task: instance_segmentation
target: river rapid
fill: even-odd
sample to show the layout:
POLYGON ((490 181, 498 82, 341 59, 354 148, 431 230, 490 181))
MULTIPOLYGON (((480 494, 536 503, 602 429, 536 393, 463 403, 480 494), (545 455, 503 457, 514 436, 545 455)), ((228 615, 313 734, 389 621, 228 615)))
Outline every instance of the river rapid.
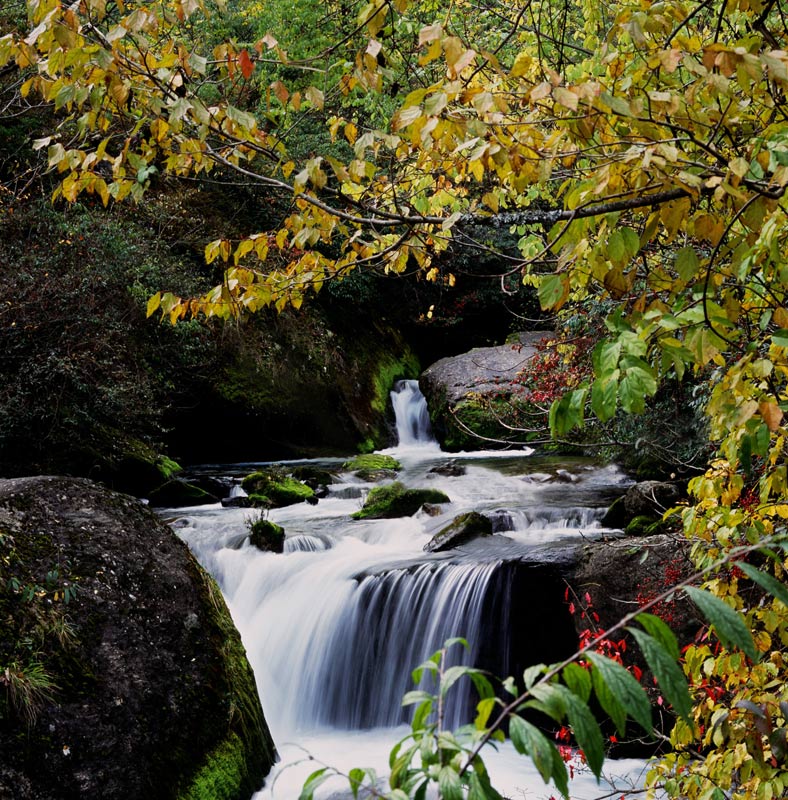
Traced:
MULTIPOLYGON (((569 546, 606 533, 598 524, 611 497, 626 483, 616 467, 598 467, 588 460, 558 461, 527 450, 445 454, 432 438, 426 407, 414 381, 401 382, 392 396, 400 445, 387 451, 404 465, 398 479, 408 486, 442 489, 451 499, 435 517, 422 510, 408 519, 354 521, 350 518, 372 486, 340 470, 342 459, 301 462, 339 471, 338 481, 315 507, 304 503, 270 511, 268 517, 286 530, 284 554, 262 553, 248 543, 247 524, 257 511, 211 505, 163 512, 178 519, 176 530, 221 587, 254 669, 262 704, 282 759, 255 800, 295 800, 306 776, 325 763, 345 772, 356 766, 372 767, 385 777, 390 748, 409 731, 401 697, 412 687, 410 671, 451 637, 463 637, 470 643, 467 652, 454 648, 463 663, 476 664, 482 659, 504 673, 522 652, 530 621, 509 606, 505 565, 519 559, 554 558, 569 546), (458 514, 472 510, 491 516, 496 533, 483 542, 436 554, 424 553, 423 546, 458 514)), ((494 785, 505 797, 536 799, 558 795, 554 787, 545 786, 529 759, 517 755, 508 743, 484 755, 494 785)), ((578 760, 573 766, 572 797, 581 800, 606 796, 614 787, 623 791, 641 784, 644 761, 608 761, 601 786, 578 760)), ((446 713, 451 727, 470 721, 473 703, 467 689, 458 687, 446 713)), ((202 472, 241 477, 260 464, 206 466, 202 472)), ((318 797, 348 797, 347 784, 338 778, 319 789, 318 797)), ((531 653, 530 664, 545 660, 538 651, 531 653)))

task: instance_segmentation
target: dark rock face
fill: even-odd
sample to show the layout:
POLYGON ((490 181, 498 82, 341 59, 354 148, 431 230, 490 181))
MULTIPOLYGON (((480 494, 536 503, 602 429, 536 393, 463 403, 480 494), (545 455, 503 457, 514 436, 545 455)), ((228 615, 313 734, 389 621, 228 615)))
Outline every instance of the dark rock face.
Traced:
MULTIPOLYGON (((579 631, 593 624, 599 632, 620 621, 624 616, 679 581, 693 574, 694 570, 689 558, 689 542, 670 535, 655 535, 642 538, 625 538, 593 543, 584 546, 569 582, 576 601, 585 611, 587 606, 598 615, 599 620, 592 622, 588 612, 584 619, 579 612, 574 619, 579 631), (590 599, 590 605, 585 597, 586 593, 590 599)), ((663 602, 651 610, 670 625, 682 643, 687 643, 697 628, 694 606, 679 592, 670 602, 663 602)), ((636 650, 633 646, 629 656, 633 658, 636 650)))
POLYGON ((643 481, 630 487, 624 495, 613 503, 601 521, 604 527, 625 529, 636 517, 651 518, 653 522, 661 519, 664 512, 686 497, 686 492, 682 485, 673 482, 651 481, 643 481))
POLYGON ((38 662, 56 685, 34 703, 29 726, 24 719, 25 709, 0 685, 0 798, 19 800, 67 800, 91 797, 113 800, 204 798, 242 800, 260 786, 276 755, 262 712, 250 667, 219 590, 169 528, 139 502, 82 479, 39 477, 0 481, 0 617, 0 667, 38 662), (9 586, 9 580, 42 586, 47 596, 28 600, 9 586), (24 640, 33 630, 42 634, 34 650, 24 640), (76 586, 76 595, 64 606, 62 591, 76 586))
POLYGON ((479 537, 492 535, 492 523, 490 519, 477 512, 470 512, 458 516, 447 526, 434 536, 424 547, 425 552, 440 552, 452 549, 479 537))

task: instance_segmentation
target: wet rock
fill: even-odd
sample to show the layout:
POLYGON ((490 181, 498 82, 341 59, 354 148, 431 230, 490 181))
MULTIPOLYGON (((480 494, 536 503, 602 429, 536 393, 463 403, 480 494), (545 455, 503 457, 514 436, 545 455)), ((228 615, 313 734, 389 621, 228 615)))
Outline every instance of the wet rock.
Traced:
POLYGON ((495 510, 489 517, 491 524, 493 533, 498 533, 511 531, 515 529, 515 523, 511 513, 505 510, 495 510))
POLYGON ((572 473, 565 469, 557 469, 555 475, 555 480, 560 483, 576 483, 580 481, 580 477, 572 473))
POLYGON ((291 475, 293 477, 309 486, 316 491, 319 486, 327 486, 333 484, 336 479, 336 475, 329 470, 314 466, 308 465, 303 465, 293 468, 291 475))
POLYGON ((424 503, 421 508, 421 512, 428 516, 432 517, 439 516, 442 512, 440 505, 436 505, 431 503, 424 503))
POLYGON ((458 516, 446 527, 433 537, 424 547, 425 552, 439 552, 455 548, 480 537, 492 535, 492 523, 488 518, 477 512, 470 512, 458 516))
POLYGON ((235 496, 223 498, 220 502, 222 506, 226 508, 248 508, 252 507, 252 503, 247 495, 237 495, 235 496))
POLYGON ((429 474, 435 474, 448 477, 459 477, 466 474, 466 467, 453 461, 451 461, 445 464, 436 466, 429 470, 429 474))
POLYGON ((0 691, 0 797, 18 800, 74 800, 91 797, 107 800, 171 799, 204 796, 202 786, 221 786, 223 798, 247 797, 259 788, 275 757, 250 667, 217 585, 199 566, 171 529, 140 502, 82 479, 42 477, 0 481, 0 551, 9 558, 2 570, 22 583, 46 584, 46 573, 59 569, 47 597, 24 601, 3 582, 0 594, 0 660, 4 665, 37 663, 39 673, 48 676, 49 687, 33 704, 12 703, 7 693, 0 691), (45 635, 34 652, 24 640, 39 624, 60 625, 63 636, 45 635), (53 594, 68 587, 77 589, 67 607, 53 594))

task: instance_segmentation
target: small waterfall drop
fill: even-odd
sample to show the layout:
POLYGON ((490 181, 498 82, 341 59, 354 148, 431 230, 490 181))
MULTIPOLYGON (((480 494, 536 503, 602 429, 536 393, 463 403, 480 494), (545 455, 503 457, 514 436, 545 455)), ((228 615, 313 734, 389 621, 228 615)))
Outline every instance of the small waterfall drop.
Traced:
POLYGON ((420 390, 417 380, 401 380, 396 382, 390 395, 394 413, 399 446, 430 445, 436 445, 432 432, 426 400, 420 390))

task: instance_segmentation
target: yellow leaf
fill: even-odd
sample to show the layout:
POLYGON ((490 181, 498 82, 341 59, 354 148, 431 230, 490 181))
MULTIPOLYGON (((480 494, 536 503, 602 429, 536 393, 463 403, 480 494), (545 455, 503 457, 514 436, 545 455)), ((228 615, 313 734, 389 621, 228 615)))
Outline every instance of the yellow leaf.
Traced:
POLYGON ((495 213, 497 213, 499 209, 499 199, 497 195, 493 192, 489 192, 484 194, 482 198, 482 202, 487 206, 495 213))
POLYGON ((579 98, 574 92, 562 87, 556 87, 553 91, 553 97, 557 103, 573 111, 577 110, 579 98))
POLYGON ((761 401, 758 405, 758 409, 762 418, 771 432, 776 431, 779 427, 783 417, 783 412, 775 401, 761 401))
POLYGON ((426 26, 419 31, 419 45, 434 41, 441 38, 443 31, 442 25, 440 23, 436 23, 430 26, 426 26))
POLYGON ((158 292, 149 299, 147 304, 146 315, 149 318, 159 307, 161 303, 161 294, 162 293, 158 292))

